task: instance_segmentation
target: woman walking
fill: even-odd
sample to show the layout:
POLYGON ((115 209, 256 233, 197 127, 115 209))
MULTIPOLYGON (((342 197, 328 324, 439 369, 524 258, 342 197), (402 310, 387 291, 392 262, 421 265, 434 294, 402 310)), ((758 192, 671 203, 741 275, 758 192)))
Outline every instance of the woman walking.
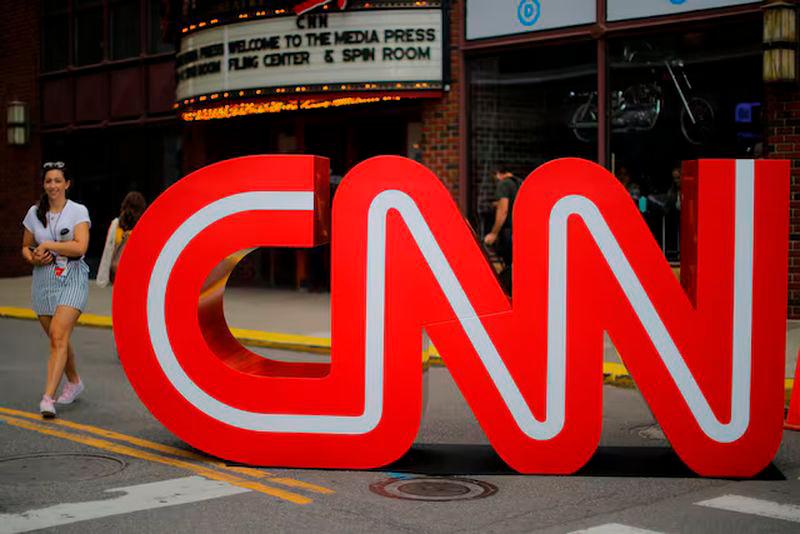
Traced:
POLYGON ((40 405, 42 417, 51 418, 57 414, 53 403, 70 404, 85 389, 76 368, 75 355, 70 342, 70 337, 75 324, 88 300, 88 267, 83 260, 89 241, 90 218, 85 206, 67 199, 67 192, 71 185, 65 164, 60 161, 44 163, 43 168, 43 184, 44 192, 39 202, 30 208, 23 221, 24 231, 22 251, 23 257, 33 266, 32 303, 40 323, 50 339, 50 351, 45 389, 40 405), (68 380, 55 401, 55 393, 64 374, 68 380))
POLYGON ((143 195, 136 191, 131 191, 124 197, 121 207, 119 217, 113 219, 109 227, 103 252, 97 274, 96 283, 98 287, 105 287, 114 281, 118 261, 130 233, 146 209, 147 204, 143 195))

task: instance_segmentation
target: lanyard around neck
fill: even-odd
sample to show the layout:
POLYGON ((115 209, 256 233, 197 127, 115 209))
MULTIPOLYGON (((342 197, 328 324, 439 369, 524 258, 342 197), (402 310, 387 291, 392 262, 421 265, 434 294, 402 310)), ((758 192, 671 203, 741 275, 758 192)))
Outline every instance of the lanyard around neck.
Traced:
POLYGON ((54 221, 49 217, 50 213, 48 213, 49 231, 53 241, 57 242, 59 241, 58 234, 58 224, 63 213, 66 208, 66 203, 58 214, 58 218, 57 216, 54 221))

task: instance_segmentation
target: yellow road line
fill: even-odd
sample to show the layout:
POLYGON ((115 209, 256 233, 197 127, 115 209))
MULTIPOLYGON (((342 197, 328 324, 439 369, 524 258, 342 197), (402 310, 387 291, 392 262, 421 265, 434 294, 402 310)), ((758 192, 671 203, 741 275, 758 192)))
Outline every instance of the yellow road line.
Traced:
MULTIPOLYGON (((166 445, 119 433, 106 429, 77 423, 59 418, 48 421, 49 425, 57 425, 86 432, 108 438, 129 443, 141 447, 180 457, 208 463, 208 458, 193 452, 180 449, 166 445)), ((1 407, 0 407, 0 413, 29 419, 37 421, 42 421, 41 414, 32 413, 1 407)))
POLYGON ((296 479, 286 478, 274 477, 269 479, 269 482, 281 484, 287 486, 323 494, 334 494, 335 490, 296 479))
POLYGON ((336 492, 329 488, 295 479, 282 477, 273 477, 261 470, 243 467, 235 467, 227 466, 228 470, 237 472, 257 478, 263 478, 267 479, 272 483, 281 484, 287 486, 323 494, 333 494, 336 492))
POLYGON ((210 461, 206 459, 206 463, 209 463, 220 469, 223 469, 256 478, 261 478, 266 479, 271 483, 302 489, 322 494, 333 494, 336 492, 329 488, 315 484, 295 479, 283 477, 278 477, 261 469, 226 465, 222 462, 210 461))
MULTIPOLYGON (((100 427, 77 423, 59 418, 47 421, 46 425, 56 425, 132 444, 144 448, 200 462, 218 469, 250 476, 254 478, 268 478, 271 482, 289 487, 301 488, 324 494, 336 493, 329 488, 310 483, 283 477, 275 477, 272 473, 259 469, 246 467, 230 466, 221 461, 217 460, 192 452, 136 437, 120 433, 100 427)), ((34 420, 38 422, 42 421, 40 414, 0 407, 0 414, 4 414, 34 420)))
POLYGON ((308 504, 314 501, 305 496, 256 482, 250 481, 209 468, 184 461, 166 457, 104 440, 65 432, 17 418, 0 415, 0 419, 10 425, 47 435, 57 437, 119 454, 191 471, 205 477, 262 493, 297 504, 308 504))

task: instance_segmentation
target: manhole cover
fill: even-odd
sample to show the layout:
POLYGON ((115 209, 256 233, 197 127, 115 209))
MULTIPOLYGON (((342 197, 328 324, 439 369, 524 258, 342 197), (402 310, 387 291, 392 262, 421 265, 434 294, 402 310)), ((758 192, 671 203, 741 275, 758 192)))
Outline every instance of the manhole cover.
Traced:
POLYGON ((642 438, 650 440, 666 441, 666 438, 664 434, 659 425, 649 425, 642 427, 635 427, 633 430, 642 438))
POLYGON ((448 501, 476 499, 491 496, 497 492, 497 487, 486 482, 470 479, 460 478, 409 477, 411 478, 391 478, 371 485, 370 490, 377 494, 387 497, 409 500, 430 501, 448 501))
POLYGON ((125 468, 126 462, 113 457, 100 455, 73 453, 41 453, 14 457, 0 458, 0 483, 8 485, 62 482, 71 482, 97 479, 114 474, 125 468))

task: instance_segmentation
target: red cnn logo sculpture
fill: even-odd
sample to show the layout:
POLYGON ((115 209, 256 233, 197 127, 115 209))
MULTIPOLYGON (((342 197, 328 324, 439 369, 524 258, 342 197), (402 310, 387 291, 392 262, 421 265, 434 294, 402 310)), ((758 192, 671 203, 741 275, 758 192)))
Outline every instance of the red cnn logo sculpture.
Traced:
POLYGON ((606 169, 584 160, 562 159, 543 165, 526 179, 514 204, 514 304, 502 290, 475 237, 442 183, 425 167, 401 157, 375 157, 355 167, 341 183, 332 212, 332 344, 330 364, 276 362, 251 353, 232 337, 221 310, 228 256, 253 247, 309 247, 329 239, 328 161, 314 156, 256 156, 221 162, 192 173, 161 195, 142 218, 128 243, 117 277, 113 306, 116 342, 127 375, 142 401, 165 426, 191 445, 212 455, 248 464, 330 468, 371 468, 389 464, 410 449, 422 417, 422 330, 426 330, 495 449, 511 467, 522 473, 568 474, 582 468, 597 448, 601 431, 603 332, 607 331, 672 446, 691 469, 705 476, 753 476, 769 464, 781 440, 787 291, 789 164, 780 161, 704 160, 683 166, 683 287, 679 284, 628 193, 606 169))

